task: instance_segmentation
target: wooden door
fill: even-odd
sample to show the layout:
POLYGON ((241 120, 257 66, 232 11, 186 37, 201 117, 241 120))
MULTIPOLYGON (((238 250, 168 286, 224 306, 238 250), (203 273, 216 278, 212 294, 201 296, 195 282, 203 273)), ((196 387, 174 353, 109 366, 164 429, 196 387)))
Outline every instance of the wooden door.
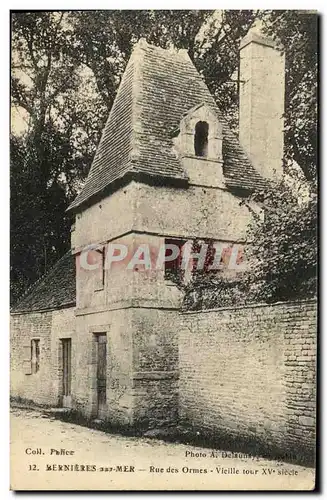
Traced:
POLYGON ((62 377, 62 407, 71 407, 71 338, 67 339, 62 339, 62 368, 63 368, 62 372, 63 376, 62 377))
POLYGON ((107 407, 107 338, 106 334, 96 334, 97 340, 97 414, 98 418, 102 419, 106 417, 107 407))

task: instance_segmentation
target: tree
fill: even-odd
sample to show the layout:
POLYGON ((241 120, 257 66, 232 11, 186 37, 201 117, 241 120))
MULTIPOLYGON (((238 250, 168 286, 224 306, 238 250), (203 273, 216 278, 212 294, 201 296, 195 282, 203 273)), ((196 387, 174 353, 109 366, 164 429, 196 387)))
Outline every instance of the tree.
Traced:
POLYGON ((286 59, 285 98, 285 148, 286 158, 299 164, 307 180, 314 180, 317 175, 317 119, 318 77, 318 23, 319 19, 316 13, 311 13, 307 11, 285 10, 281 11, 268 11, 263 15, 264 27, 266 33, 276 39, 284 47, 286 59))
POLYGON ((301 186, 299 192, 283 180, 277 183, 272 183, 264 190, 255 193, 244 202, 253 213, 253 221, 248 230, 248 243, 246 247, 245 258, 246 268, 245 272, 229 275, 224 271, 212 272, 198 271, 194 273, 190 282, 182 287, 185 291, 184 304, 185 309, 205 309, 233 305, 238 306, 249 303, 260 302, 270 303, 281 301, 306 299, 315 296, 317 291, 317 196, 315 184, 307 183, 301 186))
POLYGON ((306 184, 306 191, 300 195, 283 180, 261 192, 257 193, 251 198, 262 206, 263 216, 254 218, 253 223, 249 230, 249 238, 250 242, 248 256, 250 268, 247 279, 248 296, 253 300, 269 302, 307 298, 316 294, 317 280, 317 194, 315 184, 306 184))
POLYGON ((296 11, 212 11, 208 10, 180 11, 121 11, 16 12, 12 14, 12 106, 23 113, 27 124, 22 133, 18 133, 13 122, 11 154, 11 277, 12 299, 16 299, 24 289, 49 268, 69 247, 69 229, 71 222, 64 210, 75 196, 88 171, 105 122, 112 105, 124 70, 135 42, 144 37, 148 42, 165 48, 171 45, 186 49, 232 127, 236 132, 238 119, 238 54, 239 42, 256 20, 263 19, 266 31, 281 40, 290 52, 287 69, 288 98, 286 112, 287 156, 296 159, 308 178, 315 176, 316 120, 315 100, 317 58, 314 35, 316 15, 306 16, 296 11))
MULTIPOLYGON (((54 263, 69 248, 71 218, 65 213, 68 203, 76 194, 76 182, 85 176, 94 151, 94 144, 87 135, 83 126, 86 121, 85 102, 80 101, 77 93, 81 80, 76 63, 65 55, 65 48, 70 39, 70 32, 64 22, 65 15, 61 13, 35 12, 37 13, 15 13, 12 18, 13 45, 12 58, 12 106, 23 111, 27 124, 23 134, 17 134, 13 122, 11 146, 11 298, 14 302, 26 288, 51 267, 54 263)), ((86 122, 92 127, 93 120, 86 122)))
POLYGON ((231 125, 235 128, 237 123, 238 89, 237 78, 234 74, 238 67, 239 42, 245 35, 256 19, 258 12, 250 10, 213 11, 207 10, 175 11, 156 10, 152 11, 96 11, 71 12, 69 19, 73 26, 74 38, 71 54, 78 62, 86 65, 93 73, 97 83, 98 92, 110 110, 121 77, 131 53, 134 44, 143 37, 150 43, 166 48, 172 45, 179 49, 184 48, 188 50, 188 54, 203 77, 222 110, 226 113, 231 125))

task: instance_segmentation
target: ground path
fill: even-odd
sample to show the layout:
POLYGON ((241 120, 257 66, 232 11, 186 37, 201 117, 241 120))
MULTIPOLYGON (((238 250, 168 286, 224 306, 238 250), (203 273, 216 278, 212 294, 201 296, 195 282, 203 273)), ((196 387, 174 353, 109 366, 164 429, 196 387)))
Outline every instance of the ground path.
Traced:
POLYGON ((151 490, 160 489, 184 489, 189 490, 218 489, 312 489, 314 485, 314 469, 253 457, 241 458, 229 457, 230 453, 163 441, 147 438, 137 438, 115 435, 46 417, 41 411, 17 408, 13 408, 11 416, 11 489, 102 489, 106 490, 131 489, 151 490), (57 454, 63 450, 74 452, 68 455, 57 454))

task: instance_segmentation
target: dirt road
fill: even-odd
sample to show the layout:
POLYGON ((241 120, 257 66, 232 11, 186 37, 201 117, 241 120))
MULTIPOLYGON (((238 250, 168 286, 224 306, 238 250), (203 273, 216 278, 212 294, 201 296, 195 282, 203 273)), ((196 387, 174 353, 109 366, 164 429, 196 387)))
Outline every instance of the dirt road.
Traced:
POLYGON ((88 490, 102 489, 107 490, 208 490, 281 489, 308 490, 314 488, 314 469, 243 455, 234 456, 229 452, 201 448, 151 439, 119 436, 52 419, 35 410, 13 408, 11 418, 11 488, 16 490, 31 489, 69 490, 73 489, 88 490))

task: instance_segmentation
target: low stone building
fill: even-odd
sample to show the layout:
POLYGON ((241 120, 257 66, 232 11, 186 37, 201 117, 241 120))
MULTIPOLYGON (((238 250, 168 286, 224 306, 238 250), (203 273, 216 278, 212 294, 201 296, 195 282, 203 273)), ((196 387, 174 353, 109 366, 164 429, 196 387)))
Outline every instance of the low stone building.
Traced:
POLYGON ((42 404, 71 407, 89 418, 106 420, 113 425, 148 428, 175 424, 181 419, 197 427, 221 431, 225 426, 233 434, 251 435, 276 444, 299 443, 290 431, 289 418, 306 429, 306 446, 312 446, 314 431, 314 377, 315 363, 314 306, 301 304, 292 309, 292 329, 303 333, 301 346, 294 355, 281 324, 278 333, 272 328, 274 313, 255 316, 255 335, 248 310, 242 317, 242 336, 232 313, 193 313, 192 317, 181 313, 181 291, 171 279, 167 268, 142 270, 121 265, 106 270, 107 244, 125 245, 129 254, 145 244, 154 249, 195 239, 232 245, 246 242, 246 230, 253 215, 242 201, 252 190, 264 186, 266 178, 277 179, 282 175, 284 78, 284 58, 271 41, 250 33, 240 44, 240 140, 232 133, 203 80, 185 50, 166 50, 138 41, 127 66, 84 187, 69 209, 75 214, 70 250, 49 273, 33 286, 12 311, 11 345, 12 395, 42 404), (260 391, 272 391, 273 396, 247 400, 252 363, 256 364, 255 377, 261 377, 260 391), (286 387, 291 371, 285 368, 288 361, 300 360, 303 354, 305 366, 294 384, 286 387), (228 358, 228 348, 236 339, 228 340, 228 323, 240 336, 237 354, 228 358), (215 368, 214 355, 221 366, 222 358, 235 375, 234 384, 215 368), (292 405, 287 398, 297 383, 310 385, 292 405), (85 248, 91 248, 99 266, 85 265, 85 248), (269 413, 269 405, 275 401, 277 410, 269 413), (204 388, 215 386, 212 396, 204 388), (311 376, 304 382, 306 370, 311 376), (284 440, 291 433, 294 439, 284 440))

